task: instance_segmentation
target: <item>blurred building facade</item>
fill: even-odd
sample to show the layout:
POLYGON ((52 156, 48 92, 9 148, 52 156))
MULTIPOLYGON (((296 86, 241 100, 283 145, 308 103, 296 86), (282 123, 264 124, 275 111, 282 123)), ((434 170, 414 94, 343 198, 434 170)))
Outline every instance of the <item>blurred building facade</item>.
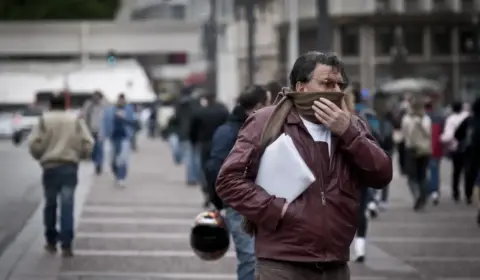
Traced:
MULTIPOLYGON (((403 65, 403 72, 412 76, 420 76, 438 80, 444 84, 446 89, 445 97, 447 101, 457 98, 468 100, 480 93, 480 74, 477 70, 480 65, 477 39, 480 32, 478 25, 478 16, 480 9, 480 0, 329 0, 329 13, 334 23, 333 38, 333 50, 341 55, 352 78, 368 88, 374 88, 393 77, 392 60, 392 49, 394 45, 394 29, 399 26, 403 31, 404 46, 407 51, 406 59, 403 65)), ((287 71, 288 21, 285 0, 264 0, 263 8, 257 10, 256 54, 258 63, 256 79, 259 83, 275 77, 285 81, 287 71)), ((316 0, 300 0, 299 5, 299 53, 316 49, 316 0)), ((244 44, 247 38, 244 17, 237 18, 239 48, 238 55, 241 85, 245 85, 246 75, 244 44)))

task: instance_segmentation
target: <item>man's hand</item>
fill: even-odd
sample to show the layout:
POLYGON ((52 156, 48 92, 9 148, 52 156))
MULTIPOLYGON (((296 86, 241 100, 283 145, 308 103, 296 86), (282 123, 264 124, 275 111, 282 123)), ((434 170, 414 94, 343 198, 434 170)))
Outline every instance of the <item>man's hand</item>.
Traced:
POLYGON ((315 117, 333 133, 338 136, 342 135, 348 128, 350 124, 351 115, 344 100, 342 100, 342 108, 340 108, 329 100, 321 97, 318 101, 314 101, 314 105, 312 107, 315 112, 315 117))

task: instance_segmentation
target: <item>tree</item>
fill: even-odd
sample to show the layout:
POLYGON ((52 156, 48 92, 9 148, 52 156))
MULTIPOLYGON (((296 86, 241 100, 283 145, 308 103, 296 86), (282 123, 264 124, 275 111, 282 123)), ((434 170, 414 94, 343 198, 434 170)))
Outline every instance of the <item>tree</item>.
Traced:
POLYGON ((113 19, 119 7, 119 0, 33 0, 0 0, 0 20, 84 20, 113 19))

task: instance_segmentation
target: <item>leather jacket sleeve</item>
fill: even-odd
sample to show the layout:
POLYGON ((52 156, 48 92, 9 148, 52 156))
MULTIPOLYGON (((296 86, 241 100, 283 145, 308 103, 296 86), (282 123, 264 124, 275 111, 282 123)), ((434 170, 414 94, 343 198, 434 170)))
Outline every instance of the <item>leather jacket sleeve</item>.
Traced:
POLYGON ((359 119, 355 117, 352 117, 351 124, 345 133, 339 137, 340 143, 339 147, 348 157, 350 161, 354 166, 355 173, 358 177, 359 181, 359 185, 363 187, 382 188, 386 186, 391 182, 393 174, 392 165, 392 160, 388 155, 378 144, 368 130, 365 124, 359 119))
POLYGON ((285 199, 276 197, 269 194, 259 186, 254 183, 258 167, 259 156, 257 154, 260 135, 263 128, 263 120, 256 118, 256 114, 252 114, 245 122, 238 135, 237 140, 233 148, 223 164, 217 178, 216 185, 217 194, 224 202, 258 226, 270 231, 275 231, 281 217, 282 208, 285 203, 285 199))

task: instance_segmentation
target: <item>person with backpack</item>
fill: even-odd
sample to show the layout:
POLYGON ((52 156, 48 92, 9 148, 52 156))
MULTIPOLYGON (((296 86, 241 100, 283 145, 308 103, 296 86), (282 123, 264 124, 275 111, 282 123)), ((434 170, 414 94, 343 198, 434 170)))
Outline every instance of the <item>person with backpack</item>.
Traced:
POLYGON ((225 205, 218 196, 215 189, 216 180, 221 167, 234 145, 239 131, 248 116, 252 114, 258 109, 263 107, 269 102, 266 89, 258 85, 248 86, 240 95, 237 100, 237 104, 226 122, 215 130, 211 146, 210 155, 205 164, 204 169, 211 203, 219 210, 225 209, 225 219, 228 229, 232 236, 235 246, 238 261, 237 270, 237 280, 254 280, 255 263, 254 240, 242 229, 242 216, 232 208, 225 205))
POLYGON ((427 200, 428 194, 427 170, 432 153, 432 142, 431 127, 432 121, 425 111, 425 103, 423 99, 419 97, 411 99, 411 111, 409 114, 405 115, 402 121, 402 131, 405 137, 405 144, 407 155, 406 163, 408 167, 407 171, 408 185, 414 199, 413 210, 418 211, 424 208, 427 200))
POLYGON ((469 121, 469 113, 463 110, 463 104, 460 102, 456 102, 451 105, 452 112, 446 119, 443 132, 440 138, 442 142, 446 147, 449 156, 452 162, 453 169, 451 185, 452 187, 452 197, 453 201, 458 202, 460 199, 460 193, 459 189, 460 183, 460 179, 465 170, 468 156, 467 153, 465 138, 469 121))
POLYGON ((45 201, 43 222, 44 221, 46 243, 45 249, 48 253, 56 254, 58 242, 61 246, 63 257, 73 257, 72 244, 74 233, 74 205, 75 189, 78 182, 78 167, 81 160, 90 158, 92 152, 94 140, 84 121, 75 114, 65 110, 66 100, 65 96, 60 95, 51 97, 50 104, 50 111, 45 113, 39 120, 38 124, 34 126, 28 140, 31 155, 40 162, 43 172, 42 179, 45 201), (60 202, 60 233, 57 229, 57 207, 60 202))

